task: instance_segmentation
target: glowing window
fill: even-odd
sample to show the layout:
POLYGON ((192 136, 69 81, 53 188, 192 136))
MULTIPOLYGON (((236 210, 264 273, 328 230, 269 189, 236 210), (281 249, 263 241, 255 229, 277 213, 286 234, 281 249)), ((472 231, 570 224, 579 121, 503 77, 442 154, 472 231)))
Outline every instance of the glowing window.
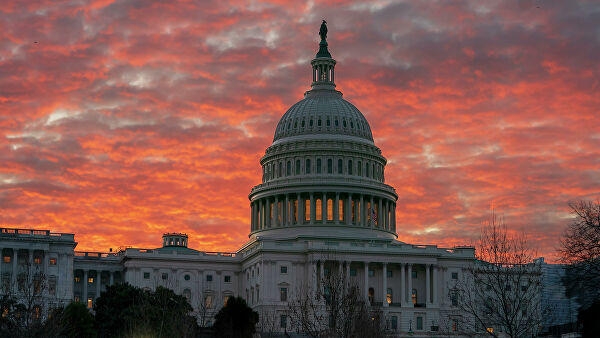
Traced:
POLYGON ((327 199, 327 220, 329 221, 333 221, 333 200, 331 199, 327 199))
POLYGON ((318 221, 322 221, 322 200, 320 199, 316 199, 315 204, 315 212, 316 220, 318 221))
POLYGON ((57 265, 57 258, 50 258, 49 261, 49 265, 57 265))

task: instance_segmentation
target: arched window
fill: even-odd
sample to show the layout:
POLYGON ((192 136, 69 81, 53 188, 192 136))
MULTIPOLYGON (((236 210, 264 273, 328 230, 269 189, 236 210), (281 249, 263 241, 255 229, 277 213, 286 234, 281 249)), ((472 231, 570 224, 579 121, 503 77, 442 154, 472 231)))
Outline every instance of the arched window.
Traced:
POLYGON ((345 211, 344 208, 344 200, 340 199, 339 201, 338 199, 338 220, 343 222, 344 220, 345 211))
POLYGON ((289 176, 291 176, 291 161, 287 161, 286 171, 286 175, 289 176))
POLYGON ((295 175, 299 175, 300 174, 301 164, 299 159, 296 160, 295 171, 295 175))
POLYGON ((349 160, 348 163, 348 175, 353 175, 353 164, 352 160, 349 160))
POLYGON ((338 174, 342 174, 343 172, 343 163, 342 159, 338 159, 338 174))
POLYGON ((357 166, 357 174, 358 176, 362 176, 362 162, 360 161, 358 161, 357 166))
POLYGON ((367 178, 370 177, 369 170, 369 165, 367 162, 366 166, 365 170, 366 169, 365 175, 367 178))
POLYGON ((320 221, 322 221, 322 200, 319 198, 315 200, 315 220, 320 221))
POLYGON ((279 162, 278 173, 278 177, 282 177, 282 162, 279 162))
POLYGON ((321 170, 322 165, 321 161, 322 162, 320 158, 318 158, 316 162, 317 166, 316 171, 317 169, 317 174, 321 174, 322 168, 321 170))
POLYGON ((330 197, 328 200, 327 198, 327 221, 333 221, 333 201, 330 197))
POLYGON ((327 172, 328 174, 332 174, 333 170, 332 159, 328 159, 327 162, 327 172))
POLYGON ((305 220, 309 221, 310 222, 311 218, 310 220, 311 208, 310 199, 306 199, 305 202, 305 220))
POLYGON ((326 124, 327 127, 330 127, 331 123, 330 124, 330 120, 328 117, 326 124))
POLYGON ((305 172, 306 174, 310 174, 311 172, 311 161, 310 159, 306 159, 305 162, 305 172))

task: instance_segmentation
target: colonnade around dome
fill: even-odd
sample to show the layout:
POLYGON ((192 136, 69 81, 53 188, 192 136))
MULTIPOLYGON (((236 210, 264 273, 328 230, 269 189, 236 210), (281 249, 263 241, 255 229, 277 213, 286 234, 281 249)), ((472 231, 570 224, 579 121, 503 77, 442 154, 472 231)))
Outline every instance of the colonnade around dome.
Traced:
POLYGON ((345 192, 295 192, 297 193, 279 194, 255 200, 251 204, 251 232, 280 227, 286 227, 308 225, 337 225, 363 227, 384 230, 396 233, 395 210, 396 206, 393 200, 372 195, 364 194, 353 194, 345 192))

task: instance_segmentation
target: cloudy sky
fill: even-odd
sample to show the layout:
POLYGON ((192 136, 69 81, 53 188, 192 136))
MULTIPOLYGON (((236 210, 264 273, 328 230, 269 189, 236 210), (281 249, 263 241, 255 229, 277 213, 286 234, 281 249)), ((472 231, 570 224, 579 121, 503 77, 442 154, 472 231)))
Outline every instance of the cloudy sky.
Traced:
POLYGON ((597 117, 600 105, 600 3, 591 1, 376 1, 182 1, 20 1, 8 0, 0 9, 0 227, 42 228, 76 234, 77 249, 103 251, 121 246, 158 247, 163 232, 184 232, 190 234, 190 246, 202 250, 234 251, 249 238, 249 190, 261 181, 259 159, 271 142, 276 125, 289 106, 301 99, 311 82, 310 62, 318 48, 320 20, 328 20, 330 52, 337 61, 335 82, 345 98, 357 106, 370 122, 376 142, 387 159, 386 182, 398 190, 397 224, 400 241, 447 246, 475 244, 481 225, 493 207, 511 229, 525 231, 541 255, 554 258, 560 235, 570 218, 568 201, 600 198, 600 123, 597 117))

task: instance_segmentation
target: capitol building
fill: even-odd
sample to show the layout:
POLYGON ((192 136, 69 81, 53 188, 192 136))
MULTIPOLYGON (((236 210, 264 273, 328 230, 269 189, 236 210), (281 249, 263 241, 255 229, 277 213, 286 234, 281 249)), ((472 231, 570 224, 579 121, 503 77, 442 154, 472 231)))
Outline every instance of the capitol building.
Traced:
POLYGON ((463 268, 475 262, 474 247, 441 248, 435 245, 413 245, 398 238, 395 229, 411 225, 397 223, 396 206, 398 195, 395 188, 385 183, 386 159, 375 143, 369 123, 357 107, 345 100, 335 84, 335 60, 329 52, 325 32, 321 37, 318 51, 306 73, 313 78, 311 86, 302 99, 290 107, 277 124, 272 142, 261 159, 262 179, 249 193, 250 211, 249 240, 234 253, 207 252, 188 247, 188 235, 176 232, 163 234, 162 244, 155 248, 128 248, 107 253, 77 252, 74 234, 54 233, 48 230, 1 229, 0 242, 3 257, 0 266, 1 282, 10 284, 22 263, 31 262, 48 276, 48 286, 44 298, 50 304, 65 304, 73 300, 84 302, 90 309, 107 285, 123 282, 149 289, 165 286, 188 298, 201 324, 207 327, 229 297, 240 296, 260 314, 259 331, 268 319, 277 332, 296 332, 289 310, 295 299, 324 290, 323 281, 332 273, 344 279, 347 286, 356 286, 368 307, 381 313, 386 332, 399 335, 410 332, 416 336, 444 336, 456 329, 459 314, 450 291, 463 272, 463 268))

